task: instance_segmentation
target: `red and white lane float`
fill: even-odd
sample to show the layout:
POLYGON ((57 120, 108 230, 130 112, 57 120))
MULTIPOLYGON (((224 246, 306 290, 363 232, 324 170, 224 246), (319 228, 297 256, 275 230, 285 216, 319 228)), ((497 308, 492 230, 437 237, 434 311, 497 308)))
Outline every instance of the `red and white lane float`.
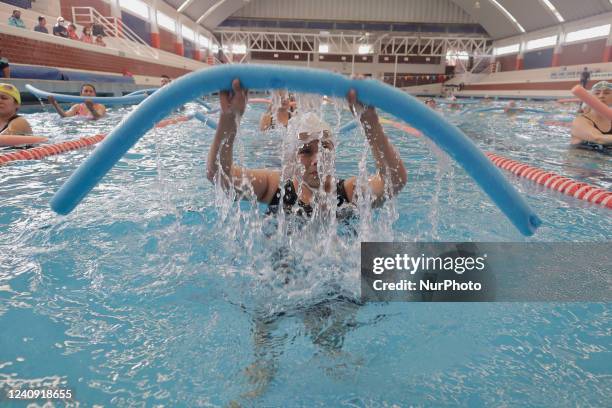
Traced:
POLYGON ((48 156, 60 154, 67 151, 76 150, 93 145, 104 139, 105 135, 100 134, 88 137, 84 137, 74 140, 66 141, 54 144, 44 145, 27 149, 14 150, 0 155, 0 165, 3 164, 14 161, 23 160, 33 160, 42 159, 48 156))
POLYGON ((486 153, 487 157, 498 167, 508 171, 520 177, 526 178, 546 187, 562 193, 566 195, 608 208, 612 209, 612 192, 584 183, 573 180, 562 176, 555 173, 536 168, 492 153, 486 153))
MULTIPOLYGON (((101 134, 62 142, 54 144, 46 144, 31 148, 14 150, 4 153, 0 153, 0 165, 14 161, 25 160, 35 160, 69 151, 76 150, 97 144, 104 139, 106 135, 101 134)), ((37 144, 49 140, 45 137, 29 136, 0 135, 0 143, 4 141, 11 142, 10 146, 30 144, 37 144)), ((193 119, 194 115, 188 115, 162 120, 156 124, 155 128, 162 128, 167 126, 184 122, 193 119)))

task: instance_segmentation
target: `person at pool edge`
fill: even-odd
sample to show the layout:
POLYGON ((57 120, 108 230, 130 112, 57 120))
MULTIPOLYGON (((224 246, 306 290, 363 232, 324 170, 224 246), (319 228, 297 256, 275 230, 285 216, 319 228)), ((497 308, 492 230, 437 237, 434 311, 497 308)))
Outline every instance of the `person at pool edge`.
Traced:
MULTIPOLYGON (((49 96, 48 100, 52 105, 61 117, 66 117, 79 116, 86 117, 90 119, 96 120, 102 117, 106 114, 106 109, 103 104, 95 103, 90 100, 85 100, 85 102, 73 105, 68 111, 64 111, 53 96, 49 96)), ((96 97, 96 90, 94 86, 90 84, 82 84, 80 95, 84 97, 96 97)))
MULTIPOLYGON (((572 124, 571 135, 572 136, 570 142, 572 146, 579 148, 594 150, 607 153, 612 153, 612 121, 600 114, 594 109, 590 109, 585 113, 579 114, 574 120, 572 124)), ((602 102, 609 107, 612 106, 612 83, 607 81, 602 81, 597 83, 592 87, 591 92, 602 102)))
POLYGON ((277 110, 276 115, 273 114, 272 109, 272 104, 269 105, 267 111, 261 116, 260 121, 260 130, 265 131, 275 127, 278 122, 285 127, 287 127, 288 123, 291 118, 293 110, 290 99, 284 91, 278 91, 277 94, 280 99, 280 105, 277 110))
MULTIPOLYGON (((295 153, 290 159, 302 167, 301 183, 298 185, 298 176, 287 180, 281 180, 281 171, 266 169, 248 169, 235 166, 233 162, 233 146, 237 131, 238 123, 245 110, 247 98, 247 91, 241 88, 239 79, 232 81, 232 92, 224 91, 220 93, 221 112, 216 133, 209 151, 207 167, 207 178, 212 182, 220 178, 223 189, 233 188, 240 191, 243 178, 248 181, 258 201, 268 204, 269 212, 273 213, 278 210, 281 198, 281 188, 284 188, 283 207, 284 212, 292 212, 295 204, 299 205, 298 211, 310 215, 321 188, 327 193, 336 194, 339 208, 343 203, 354 203, 357 197, 356 176, 334 182, 329 175, 325 180, 320 180, 318 164, 322 157, 330 153, 334 154, 334 139, 329 127, 313 112, 301 113, 289 121, 289 131, 295 123, 297 136, 295 153)), ((351 90, 346 97, 353 113, 357 111, 375 160, 378 173, 368 178, 368 184, 371 191, 372 206, 381 206, 386 197, 396 195, 403 188, 407 181, 407 172, 397 150, 391 143, 384 132, 374 107, 364 107, 358 100, 355 91, 351 90), (389 187, 385 185, 387 179, 392 183, 389 187)))
POLYGON ((0 83, 0 134, 11 135, 32 135, 32 130, 27 120, 19 115, 17 113, 21 104, 21 98, 19 90, 13 84, 0 83))

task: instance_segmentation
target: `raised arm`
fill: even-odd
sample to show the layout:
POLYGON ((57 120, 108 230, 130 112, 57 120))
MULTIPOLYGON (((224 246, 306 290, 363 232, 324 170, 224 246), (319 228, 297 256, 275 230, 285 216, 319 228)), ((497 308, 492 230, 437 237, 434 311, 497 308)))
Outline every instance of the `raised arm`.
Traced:
POLYGON ((64 111, 63 109, 55 99, 53 96, 48 96, 48 101, 54 108, 58 114, 62 117, 66 117, 75 116, 76 114, 76 105, 73 105, 68 111, 64 111))
POLYGON ((225 91, 220 93, 221 112, 215 136, 209 151, 207 166, 207 177, 212 183, 218 178, 222 186, 226 191, 232 188, 241 193, 243 188, 243 180, 249 183, 259 202, 269 203, 274 195, 279 184, 280 175, 278 171, 264 169, 254 170, 242 168, 233 164, 233 146, 241 117, 245 110, 248 91, 241 88, 239 80, 235 79, 232 83, 232 92, 225 91))
MULTIPOLYGON (((407 181, 407 172, 397 150, 392 144, 384 132, 374 107, 369 106, 366 108, 359 102, 355 91, 351 90, 348 95, 347 99, 352 111, 357 113, 362 124, 376 164, 377 170, 377 174, 369 178, 369 184, 373 197, 373 205, 376 206, 383 204, 385 197, 385 180, 388 179, 391 183, 390 189, 388 189, 390 196, 396 195, 405 185, 407 181)), ((353 177, 345 181, 345 188, 349 198, 353 199, 356 178, 353 177)))

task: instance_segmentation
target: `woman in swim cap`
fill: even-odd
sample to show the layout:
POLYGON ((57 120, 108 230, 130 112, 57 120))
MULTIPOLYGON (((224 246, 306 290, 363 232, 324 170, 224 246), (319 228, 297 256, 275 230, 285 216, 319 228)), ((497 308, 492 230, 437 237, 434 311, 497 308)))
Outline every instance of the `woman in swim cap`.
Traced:
POLYGON ((21 98, 19 90, 14 85, 5 83, 0 83, 0 134, 11 135, 32 135, 32 130, 27 120, 19 115, 17 113, 21 104, 21 98))
MULTIPOLYGON (((339 206, 346 202, 353 203, 357 200, 356 176, 343 180, 333 180, 328 174, 323 181, 321 171, 325 172, 324 166, 330 156, 334 156, 335 140, 328 125, 312 113, 301 113, 289 121, 288 135, 296 132, 295 146, 288 160, 301 171, 287 180, 281 180, 281 170, 241 168, 233 164, 233 146, 237 130, 237 124, 246 107, 247 91, 241 88, 239 80, 235 79, 232 84, 232 92, 220 92, 221 112, 218 127, 208 155, 207 176, 211 182, 219 181, 225 189, 233 188, 242 193, 252 189, 258 201, 269 205, 269 212, 276 212, 281 205, 285 211, 292 211, 298 204, 297 209, 309 216, 322 193, 336 194, 339 206), (244 179, 250 184, 250 188, 245 190, 242 185, 244 179)), ((396 195, 405 186, 407 179, 406 170, 398 152, 384 133, 377 114, 373 107, 364 107, 358 102, 356 92, 352 89, 346 97, 352 110, 358 112, 378 170, 376 175, 369 177, 368 182, 372 206, 380 206, 386 198, 396 195)))
MULTIPOLYGON (((104 105, 89 100, 85 100, 85 102, 73 105, 68 111, 64 111, 53 96, 49 96, 48 100, 52 105, 61 117, 67 117, 78 116, 85 117, 89 119, 96 120, 104 116, 106 112, 104 105)), ((80 95, 84 97, 95 97, 97 93, 95 87, 90 84, 82 84, 80 95)))
MULTIPOLYGON (((612 153, 612 121, 603 116, 594 109, 590 109, 584 113, 578 115, 573 122, 571 132, 571 145, 575 147, 599 151, 606 153, 612 153)), ((612 83, 605 81, 597 82, 590 91, 602 102, 609 107, 612 106, 612 83)))

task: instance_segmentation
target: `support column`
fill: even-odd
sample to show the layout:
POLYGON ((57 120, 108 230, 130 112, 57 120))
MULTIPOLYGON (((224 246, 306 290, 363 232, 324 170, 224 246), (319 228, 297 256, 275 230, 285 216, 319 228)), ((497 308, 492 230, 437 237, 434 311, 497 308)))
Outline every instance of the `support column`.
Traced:
POLYGON ((524 57, 522 51, 517 54, 515 64, 515 70, 523 70, 524 66, 524 57))
POLYGON ((565 34, 563 30, 564 29, 560 29, 558 33, 557 39, 557 43, 554 49, 553 54, 551 65, 552 67, 556 67, 560 66, 561 55, 563 51, 563 45, 565 41, 565 34))
POLYGON ((177 55, 184 56, 184 49, 182 33, 182 26, 181 21, 179 16, 175 21, 175 31, 176 35, 175 38, 175 52, 177 55))
POLYGON ((560 66, 560 59, 563 49, 562 45, 559 44, 555 46, 553 53, 551 65, 552 67, 556 67, 560 66))
POLYGON ((524 38, 521 38, 521 40, 519 46, 519 51, 516 57, 515 66, 515 70, 523 70, 524 68, 524 52, 526 45, 524 38))
POLYGON ((153 0, 151 6, 149 9, 150 34, 150 43, 153 48, 159 49, 161 44, 158 24, 157 17, 157 0, 153 0))
POLYGON ((119 2, 119 0, 110 0, 109 4, 110 4, 111 17, 115 18, 116 22, 116 36, 117 36, 121 35, 122 31, 122 26, 121 22, 122 22, 121 8, 119 2))
POLYGON ((606 42, 606 43, 603 55, 602 62, 612 62, 612 29, 611 31, 606 42))

